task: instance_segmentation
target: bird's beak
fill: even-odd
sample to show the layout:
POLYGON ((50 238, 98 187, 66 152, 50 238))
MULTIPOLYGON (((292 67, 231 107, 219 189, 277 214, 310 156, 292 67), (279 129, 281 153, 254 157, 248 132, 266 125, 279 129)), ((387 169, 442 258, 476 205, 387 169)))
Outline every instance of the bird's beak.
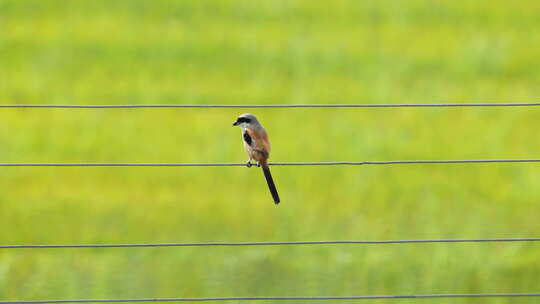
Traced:
POLYGON ((235 122, 231 125, 236 126, 239 124, 237 120, 236 122, 235 122))

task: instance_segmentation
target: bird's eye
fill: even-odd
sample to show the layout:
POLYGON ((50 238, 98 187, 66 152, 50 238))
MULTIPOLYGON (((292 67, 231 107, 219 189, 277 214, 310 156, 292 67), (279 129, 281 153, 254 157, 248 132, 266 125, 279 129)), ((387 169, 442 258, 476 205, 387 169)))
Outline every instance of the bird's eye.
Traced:
POLYGON ((251 119, 243 117, 241 117, 237 119, 237 122, 240 123, 250 123, 251 121, 251 119))

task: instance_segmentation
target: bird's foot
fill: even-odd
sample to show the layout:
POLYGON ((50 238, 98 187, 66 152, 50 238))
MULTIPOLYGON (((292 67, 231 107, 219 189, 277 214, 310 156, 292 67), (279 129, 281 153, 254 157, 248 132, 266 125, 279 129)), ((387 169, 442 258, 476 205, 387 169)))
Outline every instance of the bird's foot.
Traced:
POLYGON ((253 164, 252 165, 251 160, 248 160, 246 164, 247 169, 248 168, 251 168, 253 164))
POLYGON ((260 162, 257 162, 256 165, 257 167, 261 167, 260 162))

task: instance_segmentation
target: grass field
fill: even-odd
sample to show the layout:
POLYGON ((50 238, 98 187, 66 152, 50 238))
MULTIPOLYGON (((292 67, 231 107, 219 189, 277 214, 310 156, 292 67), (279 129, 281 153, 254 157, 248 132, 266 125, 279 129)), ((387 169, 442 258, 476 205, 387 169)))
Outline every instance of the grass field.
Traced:
MULTIPOLYGON (((108 1, 0 0, 0 104, 194 104, 534 102, 540 97, 539 1, 353 1, 212 1, 208 0, 108 1)), ((484 165, 412 165, 344 167, 273 167, 273 172, 283 204, 273 206, 260 169, 236 167, 195 168, 0 168, 0 244, 26 244, 316 240, 339 239, 383 240, 387 239, 537 237, 540 230, 540 166, 533 164, 488 164, 484 165)), ((506 244, 371 245, 220 248, 0 250, 0 300, 31 299, 342 295, 457 293, 539 292, 540 244, 510 243, 506 244)), ((417 159, 538 158, 540 149, 538 130, 540 113, 536 108, 414 108, 408 109, 278 109, 254 110, 271 135, 274 161, 341 161, 417 159)), ((0 114, 0 162, 244 162, 239 129, 230 126, 242 109, 135 109, 131 110, 1 109, 0 114)), ((518 303, 508 299, 490 299, 474 303, 518 303)), ((440 300, 430 303, 472 303, 466 299, 440 300)), ((389 300, 376 303, 418 303, 414 300, 389 300)), ((538 299, 521 299, 520 303, 537 303, 538 299)))

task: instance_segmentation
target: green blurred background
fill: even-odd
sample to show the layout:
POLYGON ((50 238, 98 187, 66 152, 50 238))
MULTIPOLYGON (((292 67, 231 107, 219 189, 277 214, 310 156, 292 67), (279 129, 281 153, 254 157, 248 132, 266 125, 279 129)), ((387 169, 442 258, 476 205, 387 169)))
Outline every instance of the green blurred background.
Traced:
MULTIPOLYGON (((0 0, 0 104, 244 104, 348 103, 535 102, 540 95, 540 34, 540 1, 467 0, 437 1, 294 1, 140 0, 108 1, 0 0)), ((537 237, 540 230, 540 166, 532 164, 480 164, 476 165, 412 165, 345 167, 273 167, 273 173, 283 201, 279 207, 273 205, 260 170, 237 167, 197 168, 4 168, 0 169, 0 244, 23 244, 319 240, 340 239, 381 240, 387 239, 537 237)), ((532 243, 491 244, 372 245, 209 248, 0 250, 0 300, 21 299, 414 294, 447 293, 538 292, 540 273, 540 245, 532 243)), ((411 108, 401 109, 253 109, 271 135, 274 162, 421 159, 538 158, 540 112, 535 108, 411 108)), ((0 162, 245 162, 239 130, 230 125, 242 109, 4 109, 0 111, 0 162)), ((508 299, 491 299, 474 303, 518 303, 508 299)), ((466 299, 440 300, 432 303, 472 303, 466 299)), ((537 303, 537 299, 522 299, 519 303, 537 303)))

